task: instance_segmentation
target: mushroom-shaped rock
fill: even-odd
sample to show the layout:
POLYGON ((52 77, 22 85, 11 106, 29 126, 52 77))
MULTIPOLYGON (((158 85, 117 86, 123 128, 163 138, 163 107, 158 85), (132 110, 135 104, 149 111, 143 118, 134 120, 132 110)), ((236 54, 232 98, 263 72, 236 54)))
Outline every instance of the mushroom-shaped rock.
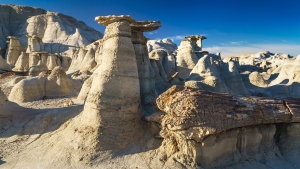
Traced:
POLYGON ((7 57, 7 63, 12 67, 14 67, 17 60, 21 53, 22 52, 26 51, 25 50, 21 45, 18 38, 11 36, 9 36, 8 49, 6 59, 7 57))
POLYGON ((161 28, 161 23, 158 21, 136 21, 130 24, 132 31, 146 32, 151 31, 157 30, 160 26, 161 28))
POLYGON ((202 40, 207 39, 205 36, 197 35, 193 35, 189 36, 185 36, 185 38, 189 40, 191 42, 192 42, 193 49, 196 51, 201 51, 202 49, 202 40))
MULTIPOLYGON (((96 21, 101 24, 107 26, 104 34, 103 43, 102 64, 95 70, 92 84, 84 105, 84 110, 81 115, 83 124, 98 131, 94 137, 93 135, 90 139, 95 141, 85 146, 91 147, 95 150, 105 150, 126 149, 133 141, 139 137, 139 131, 137 129, 140 125, 141 113, 139 108, 140 102, 140 90, 137 65, 135 53, 131 39, 131 34, 130 23, 134 21, 130 16, 103 16, 99 17, 96 17, 96 21)), ((86 140, 82 140, 83 144, 86 140)))
POLYGON ((113 15, 110 15, 106 16, 99 16, 95 17, 95 21, 102 25, 107 26, 112 23, 117 22, 124 20, 125 20, 129 23, 131 23, 135 21, 131 16, 127 15, 123 15, 117 16, 113 15))
POLYGON ((147 43, 147 39, 143 34, 143 32, 148 31, 150 31, 158 29, 161 25, 159 21, 137 21, 139 22, 134 22, 130 24, 132 33, 132 41, 136 57, 138 71, 139 77, 140 87, 141 103, 143 110, 143 115, 148 115, 153 113, 154 112, 154 108, 151 103, 152 101, 156 96, 157 95, 155 91, 155 73, 152 67, 151 66, 150 60, 148 54, 146 43, 147 43))

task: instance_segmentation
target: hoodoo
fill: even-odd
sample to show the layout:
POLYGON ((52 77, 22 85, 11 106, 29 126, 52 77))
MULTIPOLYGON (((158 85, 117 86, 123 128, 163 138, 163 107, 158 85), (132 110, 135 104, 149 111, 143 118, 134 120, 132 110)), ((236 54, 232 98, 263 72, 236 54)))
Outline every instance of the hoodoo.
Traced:
POLYGON ((98 141, 97 146, 99 150, 104 150, 123 149, 132 143, 132 139, 137 138, 136 128, 139 128, 139 123, 141 118, 140 101, 140 90, 136 57, 131 38, 132 37, 130 25, 135 20, 128 16, 121 16, 101 16, 94 18, 98 23, 106 26, 103 43, 102 63, 94 73, 96 73, 91 84, 91 88, 86 99, 83 114, 83 122, 84 124, 96 129, 98 132, 98 141))
POLYGON ((148 115, 153 113, 154 112, 154 108, 151 103, 151 102, 157 95, 155 91, 155 73, 152 67, 151 66, 147 48, 146 44, 147 42, 147 38, 143 35, 143 31, 144 32, 152 31, 158 29, 161 25, 162 24, 158 21, 141 21, 137 22, 131 23, 132 39, 132 41, 136 57, 140 86, 140 93, 141 103, 143 110, 143 115, 148 115))

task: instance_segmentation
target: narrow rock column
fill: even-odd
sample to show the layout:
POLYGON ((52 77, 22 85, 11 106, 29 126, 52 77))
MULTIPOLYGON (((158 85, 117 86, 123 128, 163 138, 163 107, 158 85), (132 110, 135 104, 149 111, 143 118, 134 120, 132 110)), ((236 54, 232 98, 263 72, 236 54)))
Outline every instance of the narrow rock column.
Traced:
POLYGON ((127 148, 138 136, 138 132, 140 128, 141 111, 139 107, 140 103, 140 90, 136 58, 131 39, 131 32, 130 23, 135 21, 129 16, 121 16, 101 16, 94 18, 98 23, 107 26, 103 40, 103 46, 102 63, 95 71, 96 74, 91 85, 91 88, 87 97, 82 115, 82 123, 93 128, 98 132, 94 137, 97 150, 119 150, 127 148))
POLYGON ((202 49, 202 40, 207 39, 205 36, 197 35, 193 35, 195 36, 186 36, 185 38, 192 42, 193 46, 195 51, 201 51, 202 49))
POLYGON ((7 57, 7 63, 12 67, 14 67, 16 62, 18 58, 21 54, 21 52, 24 52, 25 50, 20 44, 19 39, 12 36, 7 37, 11 40, 9 40, 9 45, 7 54, 6 59, 7 57))
POLYGON ((155 90, 155 73, 151 65, 149 57, 146 42, 147 44, 147 39, 143 34, 143 32, 152 31, 158 29, 161 25, 162 24, 158 21, 138 21, 140 22, 135 22, 131 24, 132 36, 132 41, 136 57, 137 63, 138 72, 140 85, 140 89, 141 105, 143 109, 143 116, 149 115, 153 113, 154 112, 154 108, 151 103, 152 100, 157 96, 155 90))

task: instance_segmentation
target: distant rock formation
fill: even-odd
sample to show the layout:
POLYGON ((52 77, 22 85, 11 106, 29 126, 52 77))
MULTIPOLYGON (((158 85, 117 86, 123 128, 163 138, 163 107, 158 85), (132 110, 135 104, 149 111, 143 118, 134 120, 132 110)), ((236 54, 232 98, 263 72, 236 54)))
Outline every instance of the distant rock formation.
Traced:
MULTIPOLYGON (((81 21, 79 21, 69 16, 54 12, 50 12, 39 8, 25 6, 5 5, 0 5, 0 13, 1 11, 0 22, 1 31, 0 36, 0 47, 3 49, 7 49, 6 40, 8 36, 13 36, 20 39, 20 43, 22 47, 26 49, 29 45, 29 51, 35 51, 39 49, 50 53, 62 53, 66 52, 72 54, 73 49, 87 45, 101 38, 103 34, 86 25, 81 21)), ((11 62, 11 66, 15 63, 14 58, 11 62)))
POLYGON ((188 36, 184 37, 187 39, 181 41, 181 43, 177 50, 176 61, 177 69, 179 78, 186 79, 189 75, 191 71, 196 65, 199 59, 209 52, 205 51, 202 51, 202 40, 205 39, 206 39, 206 37, 198 35, 196 36, 188 36))
POLYGON ((158 40, 148 40, 147 45, 148 51, 151 52, 152 50, 161 49, 167 50, 171 52, 173 52, 177 50, 177 45, 174 43, 173 43, 171 39, 165 38, 166 39, 158 40))

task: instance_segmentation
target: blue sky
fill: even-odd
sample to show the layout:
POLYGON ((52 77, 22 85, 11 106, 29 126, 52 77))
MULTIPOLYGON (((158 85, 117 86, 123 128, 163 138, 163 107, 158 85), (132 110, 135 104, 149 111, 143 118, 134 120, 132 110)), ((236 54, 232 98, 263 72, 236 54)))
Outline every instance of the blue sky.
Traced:
POLYGON ((154 32, 144 34, 151 39, 161 39, 167 37, 172 39, 178 45, 185 35, 196 35, 198 34, 207 36, 207 40, 203 42, 204 49, 214 53, 220 51, 223 56, 233 55, 245 53, 255 53, 261 51, 268 50, 272 52, 288 53, 295 56, 300 54, 300 0, 171 0, 153 0, 149 1, 133 0, 53 0, 49 1, 35 0, 0 0, 1 4, 7 4, 26 5, 38 7, 48 10, 58 12, 75 17, 76 19, 84 21, 88 25, 103 33, 105 28, 94 21, 95 16, 106 15, 122 15, 120 14, 130 15, 137 20, 160 20, 163 26, 154 32))

